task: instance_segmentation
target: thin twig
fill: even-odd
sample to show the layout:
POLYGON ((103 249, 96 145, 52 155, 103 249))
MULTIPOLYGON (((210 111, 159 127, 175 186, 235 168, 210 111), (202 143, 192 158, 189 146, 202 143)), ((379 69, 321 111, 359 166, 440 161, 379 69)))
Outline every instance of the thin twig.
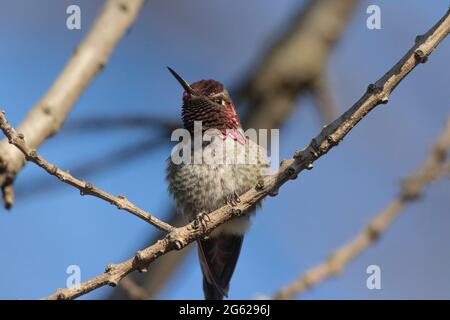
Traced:
POLYGON ((9 125, 3 111, 0 114, 0 127, 10 143, 18 148, 24 155, 27 161, 31 161, 46 171, 51 175, 56 177, 61 181, 78 189, 81 195, 90 195, 104 200, 114 205, 119 209, 127 211, 160 229, 169 232, 174 229, 173 227, 151 215, 147 212, 141 209, 132 203, 123 195, 117 196, 112 195, 96 187, 92 184, 78 179, 74 177, 69 173, 48 162, 44 158, 37 154, 36 150, 29 147, 25 141, 25 137, 22 133, 18 133, 9 125))
MULTIPOLYGON (((30 147, 37 148, 48 138, 56 133, 59 129, 77 100, 88 85, 105 66, 114 48, 133 23, 144 1, 140 0, 108 0, 87 36, 74 52, 67 64, 48 91, 37 104, 33 107, 17 129, 26 136, 30 147)), ((12 186, 16 176, 25 163, 23 154, 4 140, 0 142, 0 185, 3 191, 8 191, 12 194, 12 186)), ((5 208, 10 208, 13 204, 14 197, 4 196, 5 208)))
POLYGON ((450 118, 448 118, 446 125, 435 146, 430 152, 426 160, 420 168, 411 176, 404 181, 400 195, 389 203, 386 209, 378 214, 367 224, 365 228, 350 241, 337 250, 324 262, 312 268, 295 280, 280 290, 274 295, 274 299, 288 299, 302 293, 326 279, 340 275, 348 263, 354 259, 379 238, 388 228, 406 205, 415 200, 421 195, 428 184, 440 177, 449 173, 450 162, 445 163, 447 153, 450 146, 450 118))
POLYGON ((331 124, 323 129, 311 142, 306 149, 297 151, 292 159, 285 160, 275 174, 266 177, 253 188, 240 196, 240 203, 233 206, 226 205, 208 214, 209 218, 206 227, 201 227, 197 221, 193 221, 182 227, 174 229, 163 238, 152 245, 136 253, 134 257, 115 265, 109 265, 104 273, 88 280, 73 288, 58 289, 56 293, 51 295, 46 299, 73 299, 105 285, 116 286, 120 280, 134 270, 146 270, 151 262, 170 251, 182 249, 190 243, 204 237, 217 227, 236 216, 240 216, 269 194, 273 195, 286 182, 297 177, 301 171, 312 168, 312 163, 331 149, 347 135, 353 127, 378 105, 387 103, 389 95, 406 75, 414 69, 419 63, 424 62, 433 49, 450 33, 450 9, 425 35, 416 38, 416 43, 401 60, 374 84, 369 85, 367 92, 346 112, 331 124))

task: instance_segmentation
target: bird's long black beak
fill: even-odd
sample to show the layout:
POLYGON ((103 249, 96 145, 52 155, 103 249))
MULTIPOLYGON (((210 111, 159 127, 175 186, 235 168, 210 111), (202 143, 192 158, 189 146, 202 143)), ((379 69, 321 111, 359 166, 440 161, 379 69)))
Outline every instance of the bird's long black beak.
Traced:
POLYGON ((196 95, 196 93, 192 88, 187 81, 186 81, 171 68, 169 67, 167 67, 170 72, 180 84, 185 90, 185 91, 189 93, 189 94, 196 95))

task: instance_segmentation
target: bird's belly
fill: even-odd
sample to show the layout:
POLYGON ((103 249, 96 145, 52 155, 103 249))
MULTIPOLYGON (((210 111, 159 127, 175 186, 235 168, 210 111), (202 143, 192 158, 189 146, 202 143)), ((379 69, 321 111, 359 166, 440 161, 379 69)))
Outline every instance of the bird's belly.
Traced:
MULTIPOLYGON (((169 191, 175 200, 178 211, 184 215, 188 220, 192 220, 200 213, 209 213, 225 205, 228 199, 235 194, 241 195, 256 185, 261 176, 262 168, 267 167, 267 161, 263 156, 259 156, 259 161, 248 161, 251 154, 248 150, 254 150, 262 154, 260 147, 248 139, 245 146, 231 139, 217 139, 212 142, 212 146, 224 147, 224 153, 213 161, 196 164, 192 161, 188 163, 174 164, 169 157, 167 176, 169 184, 169 191), (229 159, 225 156, 230 152, 235 156, 229 159), (247 160, 240 163, 238 159, 247 160)), ((239 218, 233 219, 220 227, 216 234, 222 232, 242 234, 248 226, 248 215, 239 218)), ((195 160, 194 153, 191 160, 195 160)), ((198 150, 193 153, 202 151, 198 150)))
MULTIPOLYGON (((175 199, 178 211, 182 213, 188 220, 192 220, 200 213, 209 213, 221 207, 226 204, 228 198, 235 193, 239 195, 247 191, 256 185, 258 178, 258 174, 256 166, 234 165, 211 165, 203 164, 199 165, 193 164, 169 165, 169 190, 175 199)), ((249 225, 248 216, 233 219, 217 229, 214 234, 226 233, 241 234, 245 232, 249 225)))
POLYGON ((231 165, 209 165, 183 164, 181 165, 174 165, 169 174, 169 189, 174 197, 178 207, 182 213, 191 218, 201 212, 210 212, 223 206, 226 202, 227 197, 235 193, 239 194, 248 190, 252 185, 253 181, 249 181, 246 174, 243 176, 238 173, 236 168, 231 165))

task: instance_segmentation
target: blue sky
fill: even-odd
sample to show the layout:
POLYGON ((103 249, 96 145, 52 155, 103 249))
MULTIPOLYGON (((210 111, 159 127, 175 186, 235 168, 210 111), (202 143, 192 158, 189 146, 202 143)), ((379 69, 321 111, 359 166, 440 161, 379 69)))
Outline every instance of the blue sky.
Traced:
MULTIPOLYGON (((431 56, 428 63, 418 66, 395 90, 388 105, 380 107, 362 121, 338 147, 317 162, 314 170, 303 173, 299 179, 285 185, 278 196, 265 200, 263 208, 253 220, 253 226, 245 241, 240 260, 231 285, 230 298, 241 299, 270 294, 328 256, 330 252, 350 239, 398 193, 400 180, 419 166, 449 114, 449 66, 450 44, 447 38, 431 56)), ((190 81, 212 77, 231 87, 245 75, 302 4, 292 0, 271 1, 174 1, 155 0, 147 2, 131 32, 121 41, 105 69, 84 93, 70 114, 67 123, 83 119, 108 116, 149 115, 179 119, 181 90, 164 66, 172 66, 190 81)), ((16 184, 18 196, 12 212, 0 211, 0 299, 37 299, 52 293, 56 288, 65 286, 67 266, 75 264, 81 267, 83 281, 102 272, 106 264, 126 259, 143 247, 154 229, 133 216, 120 211, 98 199, 80 196, 75 190, 56 181, 31 163, 21 173, 16 184)), ((301 297, 307 299, 450 298, 450 250, 446 247, 450 240, 450 212, 449 179, 435 182, 417 203, 410 205, 382 238, 347 267, 340 277, 325 282, 301 297), (382 273, 382 290, 366 289, 366 267, 372 264, 380 265, 382 273)), ((13 125, 18 125, 29 109, 43 94, 57 76, 75 47, 84 36, 102 5, 103 1, 21 0, 2 0, 0 4, 0 105, 13 125), (66 6, 77 3, 82 9, 82 30, 68 31, 65 26, 66 6)), ((335 101, 342 113, 361 96, 368 84, 382 76, 412 45, 415 37, 429 29, 447 10, 448 1, 399 1, 362 1, 330 59, 327 74, 335 101), (366 9, 369 4, 379 4, 382 14, 382 30, 366 29, 366 9)), ((125 158, 108 170, 100 170, 88 180, 114 194, 126 194, 129 199, 163 219, 170 198, 166 190, 165 161, 170 151, 169 143, 131 161, 125 158)), ((67 170, 101 157, 107 165, 109 153, 126 146, 153 139, 162 139, 154 131, 139 128, 96 131, 62 131, 38 149, 47 159, 67 170)), ((280 158, 290 157, 294 150, 305 145, 322 127, 311 100, 305 97, 298 101, 298 108, 280 131, 280 158)), ((163 299, 202 298, 201 277, 196 255, 192 253, 158 297, 163 299)), ((82 298, 101 299, 112 289, 104 287, 82 298)))

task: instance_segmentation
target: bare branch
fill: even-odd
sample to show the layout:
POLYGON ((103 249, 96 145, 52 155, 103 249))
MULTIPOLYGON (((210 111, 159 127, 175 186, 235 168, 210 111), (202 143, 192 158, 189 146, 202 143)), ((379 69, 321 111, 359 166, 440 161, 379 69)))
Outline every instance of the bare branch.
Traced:
POLYGON ((22 133, 18 133, 8 124, 3 111, 0 115, 0 127, 10 143, 17 147, 24 155, 26 160, 34 163, 46 171, 51 175, 56 177, 61 181, 78 189, 81 195, 90 195, 106 201, 114 205, 119 209, 127 211, 160 229, 169 232, 175 228, 151 215, 147 212, 141 209, 132 203, 123 195, 117 196, 112 195, 96 187, 92 184, 78 179, 74 177, 69 173, 48 162, 44 158, 37 154, 36 150, 29 147, 25 142, 25 138, 22 133))
MULTIPOLYGON (((106 4, 87 36, 75 51, 62 72, 42 99, 34 106, 20 125, 18 130, 27 136, 29 146, 36 149, 48 138, 57 132, 77 100, 88 85, 105 66, 114 48, 118 42, 127 31, 135 19, 144 1, 140 0, 109 0, 106 4)), ((13 205, 12 186, 16 176, 26 162, 21 152, 3 140, 0 144, 0 185, 3 191, 8 191, 10 196, 4 196, 6 209, 13 205)))
POLYGON ((55 293, 51 295, 46 299, 73 299, 105 285, 116 286, 120 280, 134 270, 146 270, 151 262, 170 251, 175 250, 180 250, 192 242, 202 238, 219 226, 232 218, 243 214, 257 203, 268 195, 273 194, 286 182, 297 177, 303 170, 312 168, 312 163, 335 146, 373 109, 378 105, 387 103, 389 95, 406 75, 416 67, 419 63, 424 62, 434 49, 450 32, 450 9, 426 34, 416 39, 416 43, 401 60, 374 84, 370 85, 366 93, 347 111, 331 124, 323 129, 311 142, 306 149, 297 151, 292 159, 283 161, 276 174, 266 177, 253 188, 240 196, 240 203, 233 205, 226 205, 209 214, 208 224, 204 228, 195 220, 182 227, 173 229, 162 239, 139 252, 133 257, 116 265, 109 265, 104 273, 84 282, 73 288, 60 289, 55 293))
POLYGON ((450 146, 450 118, 448 118, 446 125, 435 146, 430 152, 424 164, 411 176, 404 183, 400 195, 389 204, 385 210, 375 216, 360 233, 355 236, 350 242, 344 245, 333 253, 326 261, 311 269, 276 293, 274 299, 288 299, 302 293, 326 279, 340 275, 348 263, 354 259, 379 238, 388 228, 399 214, 406 204, 415 200, 423 193, 425 187, 430 183, 441 176, 449 174, 450 162, 445 163, 446 155, 450 146))

